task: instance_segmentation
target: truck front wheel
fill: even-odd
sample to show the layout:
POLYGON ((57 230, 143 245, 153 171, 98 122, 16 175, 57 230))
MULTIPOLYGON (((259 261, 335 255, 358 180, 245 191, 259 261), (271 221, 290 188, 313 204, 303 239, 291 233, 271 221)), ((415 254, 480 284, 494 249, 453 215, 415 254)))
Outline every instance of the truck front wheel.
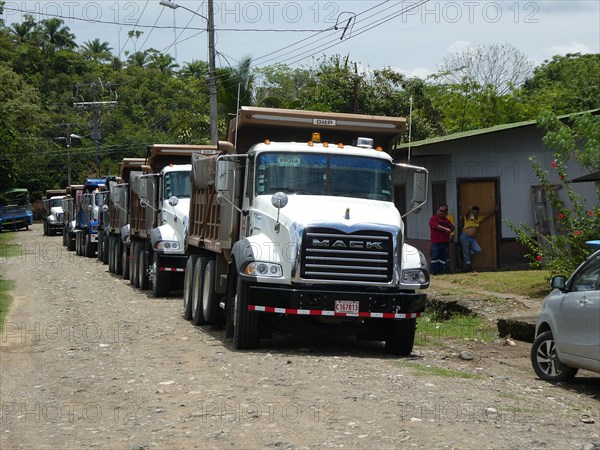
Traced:
POLYGON ((409 356, 413 349, 416 330, 416 319, 404 319, 400 320, 389 321, 387 325, 386 334, 385 348, 388 353, 400 356, 409 356))
POLYGON ((234 334, 233 341, 235 349, 253 349, 259 346, 259 317, 256 312, 248 310, 249 294, 249 283, 238 276, 235 299, 234 320, 234 334))
POLYGON ((84 249, 84 253, 85 257, 91 258, 95 256, 95 245, 92 241, 91 239, 91 235, 87 234, 86 233, 85 240, 84 249))
POLYGON ((76 241, 74 237, 73 238, 73 233, 69 231, 67 231, 67 247, 69 251, 75 251, 76 249, 76 241))
POLYGON ((145 250, 143 245, 139 245, 138 268, 138 272, 139 290, 148 290, 149 286, 148 267, 148 254, 145 250))
POLYGON ((170 286, 170 282, 171 274, 160 270, 159 269, 160 258, 158 253, 154 253, 153 259, 152 284, 152 291, 154 297, 165 297, 169 294, 170 286))

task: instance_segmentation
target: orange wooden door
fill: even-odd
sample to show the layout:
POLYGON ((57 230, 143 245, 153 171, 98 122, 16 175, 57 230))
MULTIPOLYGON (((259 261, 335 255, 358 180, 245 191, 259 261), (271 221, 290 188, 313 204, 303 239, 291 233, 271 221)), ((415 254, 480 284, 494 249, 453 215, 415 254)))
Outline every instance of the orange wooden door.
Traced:
MULTIPOLYGON (((493 210, 498 203, 496 196, 496 181, 461 181, 459 187, 459 202, 461 210, 460 213, 463 218, 471 205, 476 205, 480 207, 480 213, 485 213, 493 210)), ((476 239, 481 247, 482 253, 472 256, 471 260, 473 268, 497 268, 497 230, 496 215, 493 214, 480 224, 476 239)))

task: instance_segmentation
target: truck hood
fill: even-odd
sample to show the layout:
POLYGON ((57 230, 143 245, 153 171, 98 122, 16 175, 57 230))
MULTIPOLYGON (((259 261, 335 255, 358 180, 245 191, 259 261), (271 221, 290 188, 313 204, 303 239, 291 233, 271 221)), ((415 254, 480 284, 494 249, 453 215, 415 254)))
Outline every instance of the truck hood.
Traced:
MULTIPOLYGON (((306 226, 316 223, 326 226, 327 223, 335 224, 336 228, 346 228, 350 229, 358 224, 374 223, 385 226, 400 228, 402 223, 399 212, 393 203, 389 202, 345 197, 320 196, 288 195, 288 205, 280 209, 279 221, 289 229, 297 225, 302 225, 306 226)), ((254 219, 260 222, 264 220, 276 222, 277 218, 277 210, 271 203, 271 196, 257 196, 253 211, 254 219)))

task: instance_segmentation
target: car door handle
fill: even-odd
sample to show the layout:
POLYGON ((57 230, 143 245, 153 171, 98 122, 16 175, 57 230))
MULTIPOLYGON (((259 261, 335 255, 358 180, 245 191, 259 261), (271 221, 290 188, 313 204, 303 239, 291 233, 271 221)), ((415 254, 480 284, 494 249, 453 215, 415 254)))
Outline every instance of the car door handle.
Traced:
POLYGON ((579 299, 579 303, 583 305, 589 302, 588 301, 588 300, 586 296, 584 296, 579 299))

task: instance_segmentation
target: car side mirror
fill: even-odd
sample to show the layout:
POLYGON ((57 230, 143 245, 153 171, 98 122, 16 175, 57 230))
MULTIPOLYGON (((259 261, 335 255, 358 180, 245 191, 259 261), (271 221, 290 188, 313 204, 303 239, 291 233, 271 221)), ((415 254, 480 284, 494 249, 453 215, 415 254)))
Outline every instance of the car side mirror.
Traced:
POLYGON ((551 284, 552 288, 562 290, 566 289, 565 288, 565 277, 563 276, 554 276, 551 281, 551 284))

